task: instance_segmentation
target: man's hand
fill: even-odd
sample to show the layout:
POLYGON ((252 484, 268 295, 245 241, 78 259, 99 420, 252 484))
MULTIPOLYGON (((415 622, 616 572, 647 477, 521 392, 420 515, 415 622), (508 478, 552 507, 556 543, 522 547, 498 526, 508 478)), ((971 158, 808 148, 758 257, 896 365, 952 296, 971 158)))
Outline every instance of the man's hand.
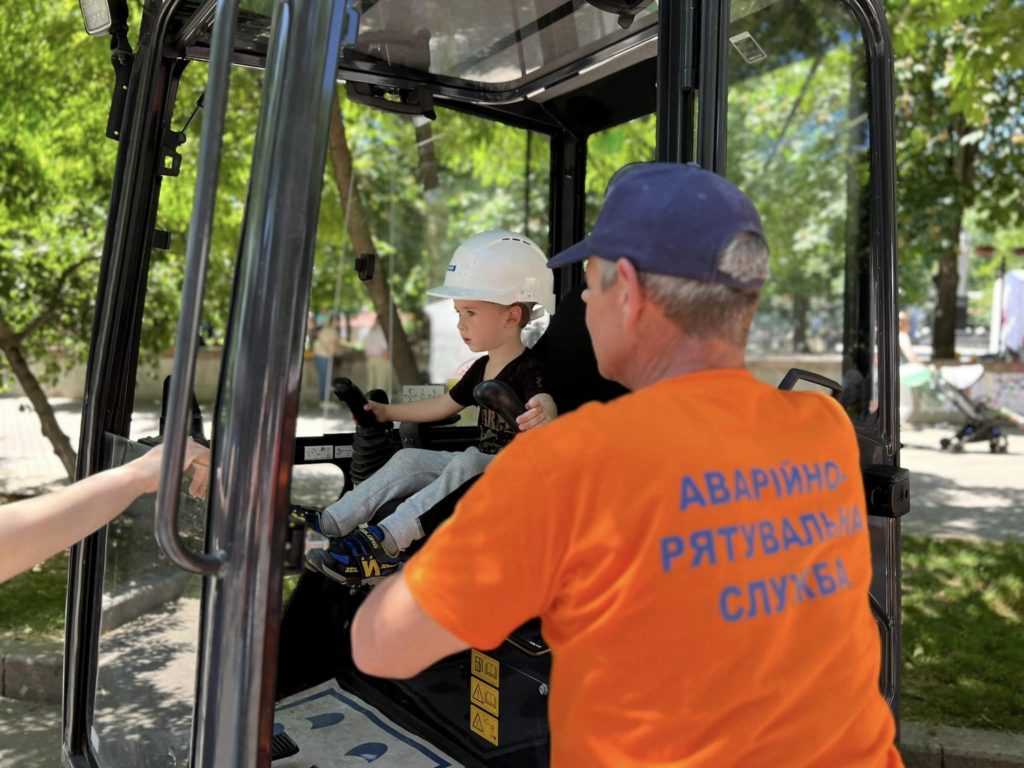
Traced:
POLYGON ((520 431, 526 431, 540 426, 551 421, 557 417, 557 408, 552 397, 546 393, 540 393, 529 399, 525 405, 527 410, 516 419, 520 431))

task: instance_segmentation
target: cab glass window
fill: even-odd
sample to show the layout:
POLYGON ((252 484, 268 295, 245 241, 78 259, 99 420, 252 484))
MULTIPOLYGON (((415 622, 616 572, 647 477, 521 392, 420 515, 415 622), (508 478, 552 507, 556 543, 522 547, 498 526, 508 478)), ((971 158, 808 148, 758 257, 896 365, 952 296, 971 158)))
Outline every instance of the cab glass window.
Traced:
POLYGON ((585 183, 586 195, 585 222, 585 232, 589 233, 593 227, 605 195, 607 185, 616 171, 628 164, 636 162, 647 162, 655 160, 656 124, 655 115, 650 114, 590 135, 587 141, 587 167, 585 183))
POLYGON ((796 3, 737 0, 732 5, 728 41, 728 139, 727 176, 750 195, 760 211, 771 250, 771 273, 748 342, 748 364, 757 376, 776 385, 789 368, 806 368, 844 384, 843 405, 854 419, 866 418, 876 409, 874 289, 869 277, 868 206, 869 163, 868 74, 864 45, 859 29, 842 4, 829 2, 796 3))

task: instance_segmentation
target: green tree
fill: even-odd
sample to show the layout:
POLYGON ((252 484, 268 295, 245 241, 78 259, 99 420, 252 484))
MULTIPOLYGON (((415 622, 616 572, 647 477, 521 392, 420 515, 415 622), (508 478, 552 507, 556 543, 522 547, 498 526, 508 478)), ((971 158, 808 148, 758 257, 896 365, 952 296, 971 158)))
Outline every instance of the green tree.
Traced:
POLYGON ((896 52, 897 114, 901 261, 905 298, 920 302, 926 286, 914 277, 933 268, 936 293, 933 338, 935 358, 953 358, 958 269, 957 258, 965 214, 974 207, 994 229, 1013 222, 1019 215, 1024 178, 1024 114, 1021 110, 1021 79, 1024 74, 1024 5, 1006 0, 900 0, 886 4, 896 52))
POLYGON ((88 342, 109 187, 109 169, 113 164, 115 145, 104 138, 111 85, 109 52, 83 34, 77 2, 31 6, 9 3, 0 7, 0 36, 16 43, 0 60, 0 90, 3 112, 4 139, 0 140, 0 345, 4 363, 0 363, 0 387, 8 385, 12 374, 28 396, 41 421, 41 427, 70 476, 74 471, 75 455, 66 436, 60 430, 40 382, 57 375, 61 365, 82 358, 88 342))

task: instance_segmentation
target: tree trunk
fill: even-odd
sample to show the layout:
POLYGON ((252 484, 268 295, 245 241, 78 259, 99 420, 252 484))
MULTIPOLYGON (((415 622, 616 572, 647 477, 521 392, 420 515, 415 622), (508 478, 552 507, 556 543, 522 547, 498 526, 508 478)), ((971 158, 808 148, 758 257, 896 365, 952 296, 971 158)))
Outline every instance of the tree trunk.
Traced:
POLYGON ((808 297, 801 293, 798 293, 793 296, 793 316, 792 320, 794 327, 793 348, 795 353, 807 353, 809 350, 807 336, 809 301, 808 297))
POLYGON ((938 258, 938 271, 934 279, 937 291, 937 298, 933 324, 933 359, 955 359, 955 334, 957 289, 959 281, 958 264, 960 217, 958 216, 955 223, 955 235, 951 246, 938 258))
MULTIPOLYGON (((938 271, 934 280, 938 292, 933 327, 933 359, 954 359, 957 306, 957 291, 959 280, 958 262, 961 232, 964 213, 972 201, 971 190, 975 181, 975 162, 977 155, 977 144, 960 145, 958 141, 957 150, 949 162, 949 172, 955 182, 952 186, 954 201, 950 210, 944 211, 949 229, 942 232, 949 245, 938 257, 938 271)), ((962 117, 957 117, 952 125, 951 136, 962 136, 973 130, 962 117)))
MULTIPOLYGON (((424 193, 423 197, 425 205, 425 242, 432 269, 428 273, 429 279, 436 284, 443 281, 444 269, 450 259, 450 252, 445 252, 445 238, 448 228, 446 199, 440 186, 438 169, 439 165, 432 128, 432 122, 424 118, 413 117, 412 121, 414 126, 419 163, 419 173, 424 193)), ((417 315, 425 325, 429 322, 425 312, 421 310, 417 315)))
MULTIPOLYGON (((361 207, 358 186, 352 184, 353 166, 351 154, 348 145, 336 90, 335 99, 331 114, 329 149, 334 178, 340 195, 342 207, 348 210, 347 230, 356 254, 376 253, 372 237, 361 207), (352 192, 352 199, 348 200, 350 187, 352 192)), ((390 289, 382 269, 378 268, 370 281, 364 282, 379 319, 389 318, 392 334, 392 362, 396 376, 400 384, 421 384, 423 380, 411 348, 390 295, 390 289)))
POLYGON ((32 372, 22 352, 18 338, 4 319, 0 316, 0 347, 12 368, 19 383, 32 404, 40 421, 43 434, 51 443, 55 453, 61 461, 70 480, 74 480, 76 464, 76 452, 72 449, 69 439, 60 428, 52 408, 36 377, 32 372))

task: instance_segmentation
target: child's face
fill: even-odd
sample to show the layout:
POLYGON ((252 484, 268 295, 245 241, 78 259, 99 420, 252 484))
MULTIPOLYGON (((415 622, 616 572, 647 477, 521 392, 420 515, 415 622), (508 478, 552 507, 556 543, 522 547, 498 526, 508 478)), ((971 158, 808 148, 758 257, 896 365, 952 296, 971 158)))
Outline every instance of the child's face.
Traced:
POLYGON ((458 327, 462 339, 473 352, 480 352, 495 349, 506 343, 514 336, 518 336, 519 330, 516 320, 517 310, 490 302, 455 300, 454 306, 459 318, 458 327))

